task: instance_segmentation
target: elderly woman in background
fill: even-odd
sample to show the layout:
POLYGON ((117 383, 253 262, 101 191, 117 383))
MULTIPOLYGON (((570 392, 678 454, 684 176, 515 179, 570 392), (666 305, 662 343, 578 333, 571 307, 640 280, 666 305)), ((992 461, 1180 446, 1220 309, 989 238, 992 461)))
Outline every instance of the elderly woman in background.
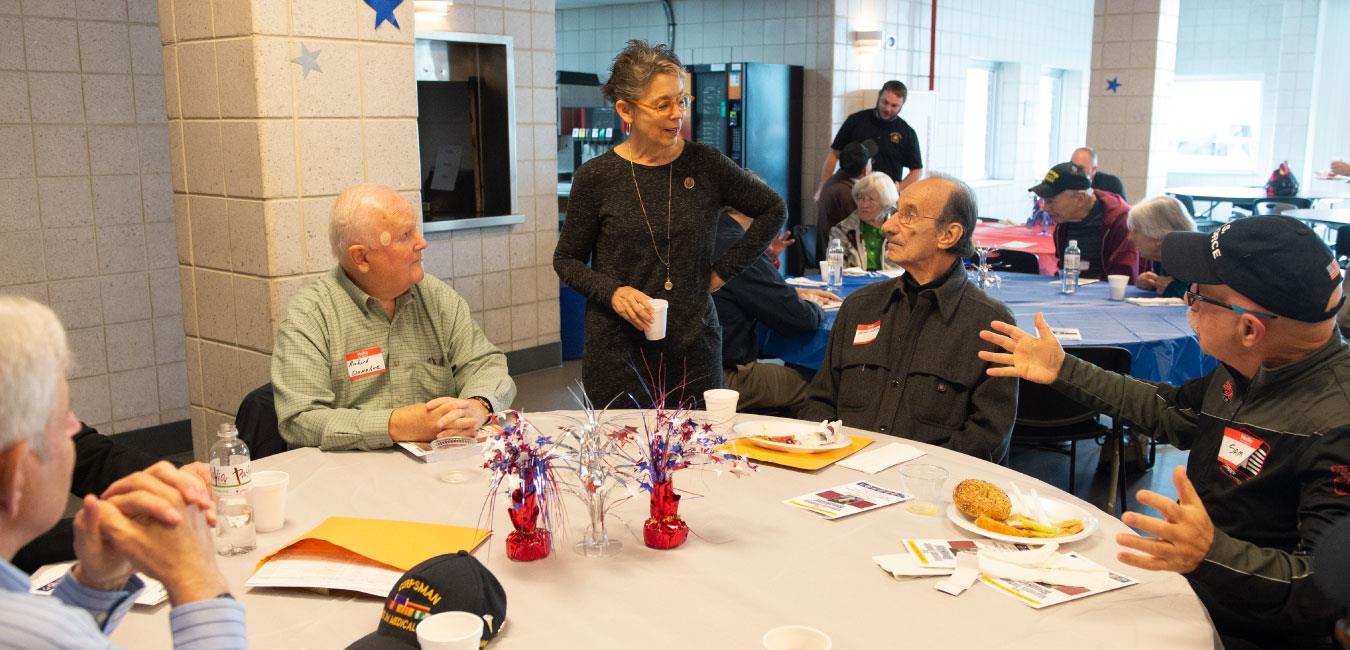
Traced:
POLYGON ((1170 277, 1162 267, 1161 262, 1162 241, 1167 234, 1176 231, 1192 231, 1196 229, 1195 223, 1182 203, 1172 196, 1156 196, 1132 206, 1126 219, 1130 237, 1141 257, 1152 262, 1151 270, 1140 273, 1136 280, 1136 286, 1142 289, 1153 289, 1162 297, 1183 297, 1188 285, 1170 277))
POLYGON ((686 93, 686 75, 678 58, 668 47, 633 40, 615 57, 604 92, 623 122, 630 137, 611 151, 588 161, 576 172, 567 213, 554 254, 554 267, 560 278, 587 298, 582 377, 588 396, 596 406, 649 407, 663 401, 668 407, 686 399, 701 403, 703 390, 722 386, 721 333, 711 293, 763 252, 782 226, 785 216, 784 202, 772 189, 709 146, 685 140, 679 135, 693 98, 686 93), (712 254, 721 207, 730 205, 754 220, 742 239, 717 258, 712 254), (653 298, 668 300, 664 339, 648 341, 644 333, 654 326, 653 298))
POLYGON ((831 229, 829 235, 830 239, 839 239, 845 248, 845 265, 866 270, 899 269, 898 265, 888 260, 885 254, 885 235, 882 231, 882 227, 887 218, 895 209, 899 197, 893 180, 884 172, 872 172, 856 182, 851 190, 857 209, 831 229))

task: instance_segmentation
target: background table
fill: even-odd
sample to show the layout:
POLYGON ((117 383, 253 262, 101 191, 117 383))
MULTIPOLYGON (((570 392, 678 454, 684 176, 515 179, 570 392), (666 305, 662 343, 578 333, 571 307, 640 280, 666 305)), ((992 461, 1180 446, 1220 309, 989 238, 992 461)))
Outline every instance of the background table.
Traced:
POLYGON ((1310 209, 1298 209, 1286 210, 1283 214, 1311 224, 1323 224, 1334 228, 1343 225, 1350 225, 1350 208, 1314 208, 1310 209))
MULTIPOLYGON (((1186 323, 1186 307, 1142 307, 1124 302, 1110 301, 1107 283, 1102 281, 1081 287, 1075 295, 1060 294, 1058 282, 1039 275, 1001 273, 1002 286, 987 292, 1008 306, 1019 325, 1025 329, 1033 326, 1035 312, 1043 311, 1051 327, 1072 327, 1080 330, 1084 340, 1063 342, 1066 347, 1115 345, 1128 349, 1133 355, 1131 375, 1150 381, 1178 384, 1206 373, 1218 364, 1202 352, 1192 329, 1186 323)), ((785 362, 817 369, 822 361, 837 312, 827 312, 816 332, 808 335, 788 337, 777 334, 759 325, 761 356, 782 358, 785 362)), ((845 296, 862 287, 885 278, 848 278, 839 294, 845 296)), ((1131 286, 1126 296, 1157 297, 1154 292, 1141 290, 1131 286)), ((970 347, 973 351, 978 342, 972 341, 970 347)))
POLYGON ((1024 252, 1036 255, 1041 275, 1057 275, 1058 264, 1051 230, 1042 236, 1039 228, 1029 228, 1024 225, 997 223, 979 222, 973 232, 972 239, 975 246, 997 249, 1002 249, 1005 244, 1019 241, 1031 244, 1030 246, 1018 248, 1009 248, 1004 250, 1024 252))
MULTIPOLYGON (((610 520, 610 533, 625 543, 621 556, 589 559, 574 554, 569 545, 580 537, 586 522, 583 506, 568 496, 559 545, 547 560, 518 564, 505 558, 504 539, 509 530, 504 496, 488 516, 497 531, 475 553, 503 583, 508 599, 506 626, 490 647, 502 650, 545 648, 756 649, 763 632, 778 625, 803 623, 826 631, 840 650, 870 648, 1006 648, 1040 650, 1087 642, 1092 648, 1217 648, 1209 619, 1187 582, 1178 574, 1133 570, 1116 562, 1114 535, 1129 529, 1087 503, 1038 480, 956 452, 911 442, 930 453, 924 459, 949 470, 949 487, 970 476, 1018 484, 1082 507, 1097 516, 1102 528, 1087 539, 1065 546, 1140 581, 1138 585, 1037 611, 979 583, 957 598, 935 591, 933 579, 895 580, 872 563, 872 555, 895 553, 905 537, 971 537, 944 517, 915 516, 899 505, 834 521, 782 504, 782 499, 867 477, 887 488, 902 488, 898 470, 871 476, 835 465, 812 474, 765 465, 756 474, 741 478, 691 470, 680 472, 675 483, 685 494, 680 507, 693 532, 682 548, 657 552, 641 544, 641 523, 648 515, 645 494, 619 505, 610 520)), ((481 518, 487 477, 452 486, 435 479, 444 467, 416 462, 399 451, 325 452, 307 447, 257 461, 254 468, 287 470, 291 477, 286 527, 259 537, 259 551, 220 561, 235 595, 246 607, 252 649, 340 648, 376 628, 383 601, 369 596, 321 595, 298 590, 248 589, 242 585, 255 563, 264 555, 332 515, 418 520, 472 526, 481 518)), ((111 637, 122 647, 170 648, 167 606, 134 609, 111 637)), ((537 427, 559 421, 560 414, 534 414, 537 427)))

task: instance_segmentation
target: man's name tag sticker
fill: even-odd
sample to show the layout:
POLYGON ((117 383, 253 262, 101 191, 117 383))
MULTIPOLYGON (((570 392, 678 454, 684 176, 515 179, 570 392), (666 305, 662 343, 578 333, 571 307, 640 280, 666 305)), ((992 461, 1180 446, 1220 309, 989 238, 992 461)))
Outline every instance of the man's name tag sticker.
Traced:
POLYGON ((869 344, 875 340, 879 333, 881 323, 879 320, 870 324, 858 324, 853 341, 853 345, 864 345, 869 344))
POLYGON ((381 348, 374 347, 349 353, 345 356, 349 379, 354 380, 364 377, 387 372, 381 348))
POLYGON ((1224 431, 1224 438, 1219 449, 1218 458, 1219 462, 1235 471, 1242 467, 1263 445, 1263 441, 1243 431, 1237 430, 1227 426, 1224 431))

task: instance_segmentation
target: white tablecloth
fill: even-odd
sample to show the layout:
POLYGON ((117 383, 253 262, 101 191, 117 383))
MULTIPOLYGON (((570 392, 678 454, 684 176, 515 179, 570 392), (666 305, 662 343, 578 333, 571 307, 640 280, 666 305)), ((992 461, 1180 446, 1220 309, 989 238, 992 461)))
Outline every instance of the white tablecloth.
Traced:
MULTIPOLYGON (((610 520, 610 534, 626 544, 617 558, 583 558, 571 550, 587 524, 584 507, 569 496, 559 544, 547 560, 515 564, 505 556, 504 539, 510 529, 504 497, 490 515, 496 532, 475 553, 503 583, 508 597, 507 626, 491 647, 503 650, 549 648, 754 649, 765 630, 790 623, 817 627, 831 636, 837 650, 892 648, 1214 648, 1213 627, 1196 596, 1181 575, 1136 570, 1116 562, 1114 535, 1129 529, 1089 504, 1035 479, 959 453, 911 442, 929 453, 922 459, 950 470, 948 489, 963 478, 1010 479, 1091 510, 1102 528, 1090 538, 1067 546, 1110 568, 1138 578, 1139 585, 1037 611, 978 583, 958 598, 936 591, 933 578, 896 581, 873 563, 871 556, 897 552, 902 537, 970 537, 944 517, 917 516, 898 505, 834 521, 780 503, 786 498, 864 478, 898 489, 902 485, 896 468, 872 476, 835 465, 814 474, 767 465, 746 478, 687 469, 677 474, 676 486, 685 493, 680 510, 693 532, 683 547, 669 551, 648 550, 640 539, 648 505, 645 492, 620 505, 610 520)), ((475 526, 482 516, 487 477, 454 486, 437 480, 445 466, 419 463, 398 450, 325 453, 311 447, 255 461, 255 469, 284 469, 291 475, 286 526, 279 531, 258 535, 259 550, 240 558, 220 558, 235 596, 246 605, 252 648, 340 648, 376 628, 383 602, 375 597, 346 595, 323 596, 298 590, 248 589, 243 584, 260 558, 330 516, 365 516, 475 526)), ((136 608, 111 637, 125 648, 170 648, 167 604, 152 609, 136 608)), ((531 414, 529 418, 543 429, 557 414, 531 414)))

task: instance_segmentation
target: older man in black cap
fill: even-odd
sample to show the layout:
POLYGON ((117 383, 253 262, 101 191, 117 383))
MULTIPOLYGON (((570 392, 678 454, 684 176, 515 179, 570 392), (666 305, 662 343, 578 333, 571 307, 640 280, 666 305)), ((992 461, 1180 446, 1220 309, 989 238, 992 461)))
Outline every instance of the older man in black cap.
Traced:
POLYGON ((1341 272, 1328 248, 1306 225, 1287 217, 1256 217, 1228 223, 1214 233, 1174 232, 1163 239, 1162 262, 1177 278, 1190 283, 1188 317, 1203 350, 1223 363, 1211 373, 1178 387, 1155 385, 1103 370, 1065 354, 1040 314, 1035 318, 1038 337, 999 321, 979 336, 1005 350, 977 355, 997 365, 988 372, 1052 385, 1067 396, 1134 423, 1137 428, 1191 452, 1186 467, 1173 472, 1179 502, 1146 490, 1138 492, 1138 501, 1159 511, 1163 519, 1126 512, 1122 521, 1153 536, 1119 535, 1122 562, 1145 569, 1174 571, 1186 575, 1229 647, 1326 647, 1337 608, 1311 581, 1309 556, 1331 522, 1350 513, 1350 386, 1350 351, 1335 328, 1334 316, 1341 303, 1341 272))
POLYGON ((1080 249, 1083 277, 1105 279, 1108 274, 1128 275, 1132 282, 1138 273, 1140 261, 1138 251, 1129 237, 1127 218, 1130 207, 1120 195, 1092 187, 1093 183, 1080 167, 1072 163, 1061 163, 1049 169, 1042 182, 1028 189, 1044 200, 1043 207, 1057 225, 1054 232, 1056 254, 1062 264, 1064 253, 1069 241, 1076 241, 1080 249))

